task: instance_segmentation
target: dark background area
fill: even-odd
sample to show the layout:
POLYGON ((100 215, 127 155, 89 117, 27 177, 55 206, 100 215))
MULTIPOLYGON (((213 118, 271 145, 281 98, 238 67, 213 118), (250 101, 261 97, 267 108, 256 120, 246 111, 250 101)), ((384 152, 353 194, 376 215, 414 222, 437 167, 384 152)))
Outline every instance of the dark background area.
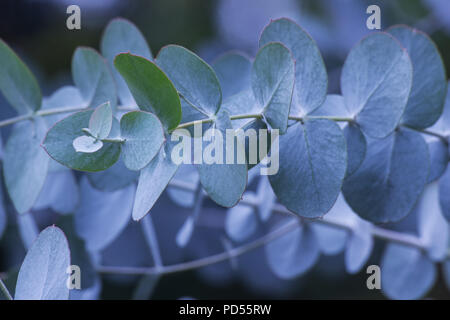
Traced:
MULTIPOLYGON (((164 44, 178 44, 193 50, 209 62, 222 53, 231 49, 241 50, 252 56, 256 51, 259 34, 270 19, 285 16, 291 17, 312 34, 322 52, 330 77, 329 92, 334 93, 339 92, 339 77, 342 64, 350 48, 362 37, 371 31, 366 28, 367 15, 365 11, 368 5, 376 4, 381 7, 382 29, 401 23, 416 27, 428 33, 436 43, 442 55, 449 75, 450 71, 450 2, 446 0, 403 0, 369 1, 321 0, 158 0, 82 0, 1 0, 0 5, 0 37, 13 47, 36 75, 45 96, 49 95, 58 87, 71 83, 70 66, 72 55, 77 46, 88 46, 98 49, 102 32, 110 19, 120 16, 133 21, 145 35, 154 56, 164 44), (67 30, 66 25, 66 7, 71 4, 78 4, 81 9, 81 30, 67 30)), ((187 297, 214 299, 229 298, 357 298, 384 299, 380 292, 367 290, 365 267, 359 275, 349 275, 345 272, 343 255, 333 256, 321 256, 319 263, 309 272, 298 279, 289 281, 277 280, 270 272, 267 266, 258 262, 263 258, 263 250, 259 249, 243 256, 239 260, 245 270, 235 274, 227 262, 200 270, 167 276, 160 280, 153 295, 157 299, 172 299, 187 297)), ((216 239, 223 228, 220 221, 200 228, 185 253, 172 256, 170 251, 175 249, 173 243, 173 231, 164 230, 159 236, 165 262, 175 263, 182 259, 188 260, 200 257, 201 245, 205 246, 204 255, 212 254, 206 249, 209 239, 216 239)), ((159 200, 155 215, 155 225, 165 227, 174 221, 174 226, 166 229, 177 229, 189 211, 172 203, 166 195, 159 200)), ((130 298, 138 278, 119 279, 107 276, 103 280, 103 298, 130 298)), ((429 297, 436 298, 450 298, 443 280, 439 280, 429 297)), ((223 216, 226 211, 218 209, 212 202, 208 202, 201 216, 212 214, 223 216)), ((378 263, 384 244, 377 241, 370 263, 378 263)), ((6 118, 15 114, 12 110, 0 110, 0 118, 6 118)), ((5 245, 0 244, 0 253, 8 250, 5 245)), ((11 229, 8 235, 10 239, 17 237, 11 229)), ((0 271, 5 267, 0 254, 0 271)))

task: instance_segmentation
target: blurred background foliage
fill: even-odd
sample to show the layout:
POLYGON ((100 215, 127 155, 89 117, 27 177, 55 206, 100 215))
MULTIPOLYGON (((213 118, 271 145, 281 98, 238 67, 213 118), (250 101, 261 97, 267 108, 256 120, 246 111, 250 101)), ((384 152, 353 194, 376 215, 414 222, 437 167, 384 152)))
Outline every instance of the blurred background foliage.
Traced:
MULTIPOLYGON (((373 4, 381 6, 382 30, 394 24, 406 24, 427 32, 437 44, 450 75, 450 4, 447 0, 200 0, 3 0, 0 3, 0 36, 25 60, 37 77, 44 94, 49 95, 60 86, 71 83, 70 66, 72 54, 77 46, 88 46, 98 49, 102 32, 110 19, 120 16, 132 20, 144 34, 155 56, 163 45, 178 44, 193 50, 210 63, 223 52, 238 49, 253 57, 257 49, 259 35, 270 20, 279 17, 290 17, 308 31, 317 42, 325 61, 329 74, 329 93, 338 93, 341 66, 350 48, 366 34, 373 32, 366 29, 366 6, 373 4), (75 3, 81 7, 81 30, 67 30, 66 25, 66 7, 75 3)), ((182 297, 211 298, 384 298, 380 292, 367 290, 365 268, 357 275, 348 275, 345 271, 343 255, 331 256, 322 255, 317 265, 309 272, 296 280, 284 281, 276 278, 264 263, 263 249, 258 249, 238 258, 239 271, 234 271, 229 261, 198 270, 166 276, 159 281, 152 295, 155 299, 174 299, 182 297)), ((152 211, 165 265, 202 257, 224 251, 220 238, 224 237, 223 224, 226 211, 218 208, 211 201, 206 202, 193 238, 185 250, 176 247, 174 237, 191 210, 176 205, 165 193, 152 211)), ((141 231, 133 221, 106 251, 104 261, 119 265, 133 263, 137 265, 152 265, 141 231)), ((0 244, 0 271, 5 272, 18 267, 23 259, 24 253, 17 227, 11 222, 0 244)), ((135 277, 104 276, 102 298, 131 298, 139 279, 135 277)), ((54 213, 45 210, 32 213, 41 227, 60 221, 54 213)), ((442 280, 438 282, 429 296, 433 298, 450 298, 442 280)), ((369 264, 378 263, 384 243, 377 242, 369 264)), ((0 120, 14 115, 12 108, 5 107, 0 96, 0 120)), ((254 237, 262 234, 266 230, 260 230, 254 237)), ((5 139, 8 129, 2 132, 5 139)))

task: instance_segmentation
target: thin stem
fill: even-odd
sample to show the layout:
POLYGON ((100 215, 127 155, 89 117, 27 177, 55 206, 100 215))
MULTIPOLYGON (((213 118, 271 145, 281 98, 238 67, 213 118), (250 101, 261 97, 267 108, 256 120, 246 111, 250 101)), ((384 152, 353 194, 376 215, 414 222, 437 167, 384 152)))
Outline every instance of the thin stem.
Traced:
POLYGON ((141 224, 144 235, 148 245, 149 245, 153 260, 156 269, 160 270, 164 268, 159 248, 159 245, 156 234, 152 219, 150 214, 147 214, 142 220, 141 224))
POLYGON ((168 274, 187 271, 218 263, 224 261, 237 257, 262 246, 276 239, 293 230, 299 226, 299 222, 295 220, 287 223, 281 227, 271 232, 260 238, 236 248, 217 254, 188 262, 166 266, 160 270, 156 270, 156 268, 126 267, 111 267, 103 266, 98 268, 97 270, 102 273, 125 274, 133 274, 137 275, 146 274, 168 274))
POLYGON ((13 299, 9 291, 3 281, 0 278, 0 290, 8 300, 13 300, 13 299))
MULTIPOLYGON (((186 271, 199 268, 231 259, 258 248, 288 233, 296 228, 299 224, 304 222, 324 224, 336 228, 346 230, 352 232, 352 226, 340 221, 328 218, 310 220, 299 217, 289 211, 279 204, 275 204, 272 210, 273 212, 296 217, 297 219, 291 221, 271 232, 251 242, 224 252, 218 254, 188 262, 166 266, 161 269, 140 267, 116 267, 102 266, 97 269, 102 273, 127 274, 166 274, 186 271)), ((388 241, 397 243, 423 250, 426 248, 419 237, 390 230, 375 226, 373 226, 370 231, 373 237, 388 241)), ((185 190, 192 191, 196 191, 196 185, 181 181, 172 180, 169 186, 185 190)), ((244 205, 257 206, 258 201, 255 197, 245 197, 239 203, 244 205)), ((448 257, 450 257, 449 251, 448 257)))

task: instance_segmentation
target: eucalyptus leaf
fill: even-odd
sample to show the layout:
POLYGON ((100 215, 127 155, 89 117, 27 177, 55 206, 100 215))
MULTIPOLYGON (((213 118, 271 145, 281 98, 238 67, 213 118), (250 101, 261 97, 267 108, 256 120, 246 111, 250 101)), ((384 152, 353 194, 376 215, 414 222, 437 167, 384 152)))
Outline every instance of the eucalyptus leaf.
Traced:
POLYGON ((426 34, 416 29, 405 26, 395 26, 388 29, 388 32, 401 42, 402 46, 406 49, 410 57, 413 68, 413 81, 408 103, 402 116, 401 123, 405 125, 420 129, 427 128, 435 123, 441 115, 446 95, 447 79, 444 65, 436 45, 426 34))
POLYGON ((355 274, 360 271, 367 261, 371 255, 374 243, 371 230, 372 226, 368 223, 356 217, 354 221, 353 227, 347 243, 345 255, 345 264, 347 272, 351 274, 355 274))
POLYGON ((381 140, 368 140, 366 157, 358 170, 346 179, 343 188, 343 192, 346 200, 353 210, 362 218, 375 223, 383 223, 399 221, 410 213, 423 190, 428 178, 429 166, 429 158, 427 145, 420 134, 407 128, 401 128, 391 135, 381 140))
POLYGON ((282 279, 292 279, 306 272, 315 265, 318 259, 320 254, 319 248, 314 231, 311 227, 305 224, 300 226, 294 230, 268 243, 265 247, 266 258, 270 268, 275 275, 282 279))
POLYGON ((291 109, 291 114, 298 116, 302 116, 311 112, 318 108, 324 101, 327 92, 328 80, 325 65, 315 41, 299 26, 294 22, 285 18, 273 20, 263 31, 259 42, 260 48, 270 42, 281 42, 290 50, 295 61, 295 87, 296 101, 298 105, 293 105, 291 109))
POLYGON ((314 218, 320 217, 330 210, 339 195, 346 170, 347 159, 345 138, 337 124, 328 120, 308 120, 303 124, 299 123, 290 127, 285 135, 280 136, 279 159, 279 170, 277 174, 269 176, 270 183, 279 201, 291 211, 303 217, 314 218))
POLYGON ((104 170, 112 166, 118 159, 120 155, 120 143, 103 142, 103 147, 96 152, 90 153, 77 152, 72 145, 74 139, 84 135, 82 129, 88 127, 90 117, 93 111, 89 110, 78 112, 69 116, 58 122, 48 131, 43 146, 49 155, 55 160, 63 165, 76 170, 94 172, 104 170))
POLYGON ((347 164, 347 171, 346 175, 349 176, 355 172, 361 165, 366 155, 367 143, 365 138, 359 127, 356 124, 350 123, 344 127, 343 132, 346 140, 348 161, 347 164))
POLYGON ((90 118, 89 123, 89 129, 91 134, 95 137, 101 140, 106 138, 110 133, 112 127, 113 119, 111 106, 109 102, 105 102, 107 103, 102 104, 95 109, 90 118))
POLYGON ((448 151, 448 146, 445 142, 440 139, 435 139, 427 142, 430 158, 430 170, 427 182, 430 183, 440 178, 444 173, 447 167, 450 160, 449 149, 448 151))
POLYGON ((85 47, 80 47, 75 50, 72 61, 72 74, 74 83, 79 89, 86 105, 92 107, 96 107, 106 102, 110 102, 112 110, 116 109, 117 97, 116 86, 113 77, 105 59, 96 51, 93 49, 85 47))
POLYGON ((43 230, 28 252, 20 269, 16 286, 15 295, 15 300, 67 300, 69 296, 69 290, 67 286, 67 276, 66 271, 70 264, 70 253, 67 240, 64 234, 59 228, 52 226, 43 230))
POLYGON ((103 143, 102 141, 90 136, 79 136, 73 140, 73 148, 74 148, 76 152, 88 153, 92 153, 96 152, 102 148, 103 147, 103 143))
POLYGON ((447 257, 449 238, 449 226, 442 214, 439 205, 439 187, 437 182, 434 182, 426 187, 417 205, 418 215, 418 229, 420 238, 427 249, 428 255, 432 261, 444 261, 447 257))
POLYGON ((224 54, 213 62, 212 66, 216 73, 218 79, 220 83, 223 96, 224 99, 250 88, 250 83, 251 63, 249 58, 243 54, 238 52, 230 52, 224 54))
POLYGON ((236 242, 242 242, 246 240, 250 237, 256 232, 258 225, 258 218, 256 213, 253 207, 246 205, 239 205, 238 205, 228 210, 226 215, 225 224, 225 230, 229 238, 236 242))
POLYGON ((134 106, 136 103, 129 90, 127 85, 119 73, 114 67, 114 59, 116 55, 125 52, 140 56, 149 60, 152 60, 152 54, 144 37, 137 27, 130 21, 121 18, 117 18, 112 20, 105 29, 101 41, 101 53, 108 61, 113 73, 114 79, 117 85, 117 93, 122 104, 126 106, 134 106))
POLYGON ((33 74, 14 52, 4 41, 0 39, 0 92, 4 95, 6 99, 16 110, 19 114, 26 114, 37 110, 41 107, 42 97, 39 86, 33 74))
POLYGON ((95 189, 90 185, 86 177, 82 177, 80 185, 81 193, 81 200, 80 205, 75 213, 75 229, 78 236, 84 240, 89 250, 94 252, 103 249, 111 243, 124 229, 130 221, 130 219, 135 191, 135 187, 132 185, 120 190, 112 192, 102 192, 95 189))
MULTIPOLYGON (((43 98, 42 107, 43 112, 48 109, 54 109, 59 108, 65 109, 65 108, 74 110, 74 109, 87 107, 82 97, 79 89, 73 86, 64 86, 56 90, 51 96, 43 98)), ((61 120, 66 117, 67 117, 67 113, 58 113, 54 114, 45 116, 45 120, 49 126, 53 126, 57 121, 61 120)))
POLYGON ((147 112, 137 111, 133 111, 123 115, 120 121, 121 132, 121 136, 125 141, 122 147, 124 165, 131 170, 139 170, 145 167, 158 153, 165 140, 164 135, 164 131, 161 123, 156 116, 147 112))
POLYGON ((170 181, 177 171, 178 167, 171 159, 171 150, 172 146, 170 143, 166 143, 163 148, 160 149, 159 153, 145 168, 141 170, 135 197, 132 215, 134 220, 140 220, 149 212, 169 183, 170 181))
POLYGON ((183 47, 175 45, 169 45, 162 48, 156 58, 156 62, 167 75, 174 84, 177 90, 185 101, 189 103, 194 108, 208 116, 213 116, 218 112, 222 102, 222 93, 219 81, 213 69, 197 55, 183 47))
POLYGON ((289 50, 280 43, 269 43, 260 49, 255 58, 252 69, 251 79, 253 92, 256 100, 259 104, 263 114, 272 128, 280 130, 280 134, 284 134, 287 127, 289 113, 291 105, 295 79, 295 63, 289 50))
POLYGON ((145 111, 155 113, 161 121, 166 130, 170 131, 176 128, 180 122, 182 116, 181 111, 181 104, 175 87, 160 68, 152 62, 144 58, 127 53, 117 55, 114 61, 115 66, 125 80, 139 108, 145 111))
MULTIPOLYGON (((231 207, 237 204, 245 190, 247 183, 247 166, 244 159, 244 164, 238 163, 237 155, 244 152, 238 149, 243 147, 236 138, 231 146, 225 141, 226 129, 232 129, 231 121, 226 111, 221 111, 216 120, 217 131, 214 133, 217 135, 221 134, 225 143, 219 146, 223 148, 222 159, 215 159, 222 163, 214 163, 210 164, 204 163, 197 165, 198 170, 200 177, 200 181, 203 187, 212 200, 224 207, 231 207), (235 158, 232 164, 226 164, 226 157, 227 153, 232 153, 231 148, 235 148, 234 151, 235 158)), ((215 139, 220 139, 220 137, 211 137, 210 144, 214 144, 215 139)))
POLYGON ((36 222, 31 212, 28 212, 17 216, 17 224, 19 229, 19 233, 23 243, 25 250, 29 250, 38 236, 39 236, 39 230, 36 222))
POLYGON ((195 219, 192 217, 188 217, 181 227, 179 231, 177 233, 175 240, 178 247, 183 248, 187 245, 192 236, 194 229, 195 223, 195 219))
POLYGON ((430 290, 434 283, 436 278, 436 267, 421 251, 416 248, 406 246, 394 243, 390 243, 385 250, 381 264, 381 271, 382 287, 383 293, 392 299, 399 299, 403 300, 410 299, 418 299, 422 297, 430 290))
POLYGON ((442 176, 439 181, 439 201, 441 210, 443 215, 447 221, 450 221, 450 166, 447 166, 447 168, 442 176))
POLYGON ((32 122, 28 121, 16 124, 11 133, 6 146, 3 157, 3 173, 7 190, 16 210, 20 213, 24 213, 30 210, 36 201, 43 186, 47 175, 49 164, 49 158, 40 145, 47 129, 45 123, 42 118, 35 118, 32 122))
POLYGON ((341 87, 347 108, 366 135, 376 138, 383 138, 390 134, 396 128, 405 109, 411 89, 413 73, 412 65, 408 54, 392 36, 381 32, 371 34, 359 42, 350 52, 343 67, 341 77, 341 87))

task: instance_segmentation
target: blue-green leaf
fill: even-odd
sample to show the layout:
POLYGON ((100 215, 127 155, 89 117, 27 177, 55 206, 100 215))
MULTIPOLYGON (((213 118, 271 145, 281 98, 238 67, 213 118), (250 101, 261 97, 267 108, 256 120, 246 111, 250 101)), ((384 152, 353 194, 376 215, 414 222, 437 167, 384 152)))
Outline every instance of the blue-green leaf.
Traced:
POLYGON ((38 197, 46 178, 50 159, 40 145, 45 135, 47 128, 43 118, 36 118, 31 123, 29 121, 17 124, 13 129, 6 145, 3 157, 3 173, 7 190, 16 210, 20 213, 24 213, 31 209, 38 197))
POLYGON ((94 251, 101 250, 110 244, 123 230, 130 221, 132 207, 135 190, 135 186, 129 186, 124 189, 112 192, 102 192, 95 189, 90 185, 86 177, 83 177, 80 184, 81 192, 81 198, 80 205, 75 213, 75 229, 80 238, 84 239, 89 250, 94 251))
MULTIPOLYGON (((73 146, 73 140, 84 135, 82 129, 88 127, 90 117, 93 111, 89 110, 79 112, 69 116, 58 122, 49 130, 43 144, 43 146, 47 152, 53 159, 70 168, 77 170, 94 172, 104 170, 113 165, 118 159, 120 155, 120 144, 116 143, 104 142, 102 148, 96 152, 90 153, 77 152, 73 146)), ((112 135, 115 130, 111 130, 112 135)))
POLYGON ((229 238, 236 242, 241 242, 246 240, 250 237, 256 232, 258 225, 258 218, 256 212, 252 206, 238 204, 238 205, 228 210, 225 220, 225 230, 229 238))
POLYGON ((418 299, 424 296, 430 290, 434 283, 436 278, 436 267, 419 249, 394 243, 389 243, 384 253, 381 264, 381 271, 382 287, 383 293, 392 299, 399 299, 403 300, 410 299, 418 299))
POLYGON ((99 139, 105 139, 110 133, 112 127, 113 119, 112 111, 110 103, 106 102, 106 103, 102 104, 95 109, 90 118, 89 123, 89 130, 91 134, 95 137, 99 139))
POLYGON ((447 222, 443 216, 439 204, 439 194, 438 183, 434 182, 426 187, 417 205, 418 215, 418 231, 422 242, 427 249, 428 255, 432 261, 443 261, 447 256, 449 237, 449 227, 447 222))
POLYGON ((127 53, 125 54, 119 54, 114 61, 115 66, 125 80, 139 108, 156 114, 167 131, 171 131, 177 127, 182 117, 180 99, 174 86, 161 69, 152 62, 144 58, 127 53))
POLYGON ((447 168, 442 176, 439 181, 439 201, 442 212, 447 221, 450 221, 450 166, 447 166, 447 168))
POLYGON ((164 135, 164 131, 161 123, 156 116, 147 112, 137 111, 133 111, 123 115, 120 121, 121 132, 121 136, 125 141, 122 146, 123 158, 125 166, 131 170, 139 170, 145 167, 158 153, 165 140, 164 135))
POLYGON ((49 227, 42 231, 28 252, 20 269, 16 286, 15 295, 15 299, 20 300, 67 300, 69 296, 69 290, 67 286, 67 280, 68 276, 66 271, 70 264, 70 253, 66 237, 62 231, 56 227, 49 227))
POLYGON ((377 138, 383 138, 393 132, 399 122, 407 103, 412 84, 412 65, 407 53, 393 37, 385 33, 373 33, 359 42, 351 51, 346 59, 341 76, 341 87, 347 108, 366 135, 377 138))
POLYGON ((149 212, 160 196, 176 172, 178 167, 173 161, 172 163, 171 152, 172 144, 166 143, 157 156, 143 169, 141 171, 139 178, 138 186, 136 192, 132 216, 134 220, 140 220, 149 212))
POLYGON ((405 26, 394 26, 387 31, 403 44, 402 45, 407 51, 410 57, 413 68, 413 81, 408 103, 401 119, 401 123, 408 126, 421 129, 426 128, 434 124, 441 115, 446 93, 447 79, 443 62, 438 50, 433 41, 424 33, 416 29, 405 26))
POLYGON ((315 265, 318 259, 320 254, 318 243, 313 229, 309 225, 305 224, 268 243, 265 248, 266 257, 270 268, 274 273, 277 276, 282 279, 292 279, 306 272, 315 265))
POLYGON ((448 149, 448 145, 440 139, 435 139, 427 142, 430 158, 430 170, 427 182, 430 183, 440 178, 444 173, 447 167, 450 160, 449 150, 448 149))
POLYGON ((250 88, 250 81, 251 63, 249 57, 237 52, 230 52, 221 56, 213 62, 212 66, 215 71, 221 86, 223 97, 224 99, 250 88))
POLYGON ((41 107, 42 97, 38 83, 32 73, 8 45, 4 41, 0 39, 0 91, 5 97, 8 102, 21 114, 25 114, 37 110, 41 107))
POLYGON ((211 116, 217 113, 221 105, 222 99, 222 94, 219 82, 215 73, 209 65, 192 52, 180 46, 174 45, 169 45, 162 48, 158 54, 156 62, 172 81, 184 100, 199 111, 206 115, 211 116))
POLYGON ((420 134, 409 129, 401 128, 391 135, 381 140, 368 140, 366 157, 358 170, 346 179, 343 188, 344 195, 348 203, 356 213, 364 219, 377 223, 395 222, 400 220, 411 212, 427 181, 429 166, 429 158, 427 145, 420 134))
MULTIPOLYGON (((244 158, 244 163, 238 163, 237 155, 241 153, 237 148, 244 148, 235 138, 232 146, 226 143, 226 129, 231 129, 232 127, 227 111, 220 111, 216 120, 216 135, 221 134, 223 138, 222 145, 217 147, 223 147, 222 159, 218 159, 222 163, 211 163, 213 164, 202 163, 197 166, 200 177, 200 181, 203 187, 212 200, 224 207, 231 207, 237 204, 245 190, 247 183, 247 166, 244 158), (226 156, 230 148, 236 148, 234 151, 235 158, 232 164, 226 164, 226 156)), ((214 135, 209 143, 214 144, 212 140, 221 138, 214 135)), ((206 146, 210 145, 205 142, 206 146)), ((202 150, 205 150, 205 145, 202 150)))
MULTIPOLYGON (((72 109, 87 107, 82 97, 79 89, 73 86, 63 86, 57 90, 49 97, 44 97, 42 104, 42 109, 43 113, 46 109, 63 108, 72 109)), ((59 113, 54 114, 45 116, 45 120, 49 126, 53 126, 57 121, 61 120, 66 117, 67 117, 67 113, 59 113)))
POLYGON ((272 128, 280 130, 280 134, 284 134, 287 127, 289 113, 291 105, 295 79, 295 64, 289 49, 280 43, 269 43, 260 49, 254 60, 251 77, 252 87, 254 95, 265 117, 272 128))
POLYGON ((365 158, 367 145, 366 140, 363 134, 360 129, 357 125, 353 123, 348 123, 343 130, 344 135, 346 139, 348 160, 347 165, 347 171, 346 175, 349 176, 355 172, 360 166, 365 158))
POLYGON ((116 18, 109 23, 104 32, 101 41, 101 54, 107 59, 112 70, 113 75, 117 85, 117 92, 122 105, 130 106, 134 106, 136 103, 128 88, 128 86, 118 72, 114 67, 114 60, 115 56, 121 53, 127 52, 152 60, 152 54, 144 37, 137 27, 129 21, 121 18, 116 18))
POLYGON ((372 252, 374 242, 371 231, 372 225, 363 220, 356 217, 352 224, 352 230, 349 236, 347 244, 345 255, 345 264, 347 272, 351 274, 354 274, 360 271, 369 258, 372 252))
POLYGON ((277 174, 269 176, 270 183, 280 203, 293 212, 301 216, 311 218, 321 217, 330 210, 339 195, 346 170, 346 163, 347 159, 345 139, 338 125, 328 120, 309 120, 303 124, 299 123, 290 127, 285 135, 280 136, 279 159, 279 170, 277 174))
POLYGON ((313 111, 319 107, 324 101, 327 91, 328 82, 326 68, 318 48, 314 40, 299 26, 294 22, 288 19, 283 18, 272 21, 264 30, 259 41, 260 48, 270 42, 281 42, 290 50, 295 61, 295 102, 291 108, 291 115, 302 116, 313 111))
POLYGON ((79 89, 86 105, 92 107, 96 107, 106 102, 110 102, 112 109, 116 109, 117 99, 116 86, 110 70, 105 59, 96 51, 90 48, 81 47, 76 49, 72 61, 72 74, 74 83, 79 89))

